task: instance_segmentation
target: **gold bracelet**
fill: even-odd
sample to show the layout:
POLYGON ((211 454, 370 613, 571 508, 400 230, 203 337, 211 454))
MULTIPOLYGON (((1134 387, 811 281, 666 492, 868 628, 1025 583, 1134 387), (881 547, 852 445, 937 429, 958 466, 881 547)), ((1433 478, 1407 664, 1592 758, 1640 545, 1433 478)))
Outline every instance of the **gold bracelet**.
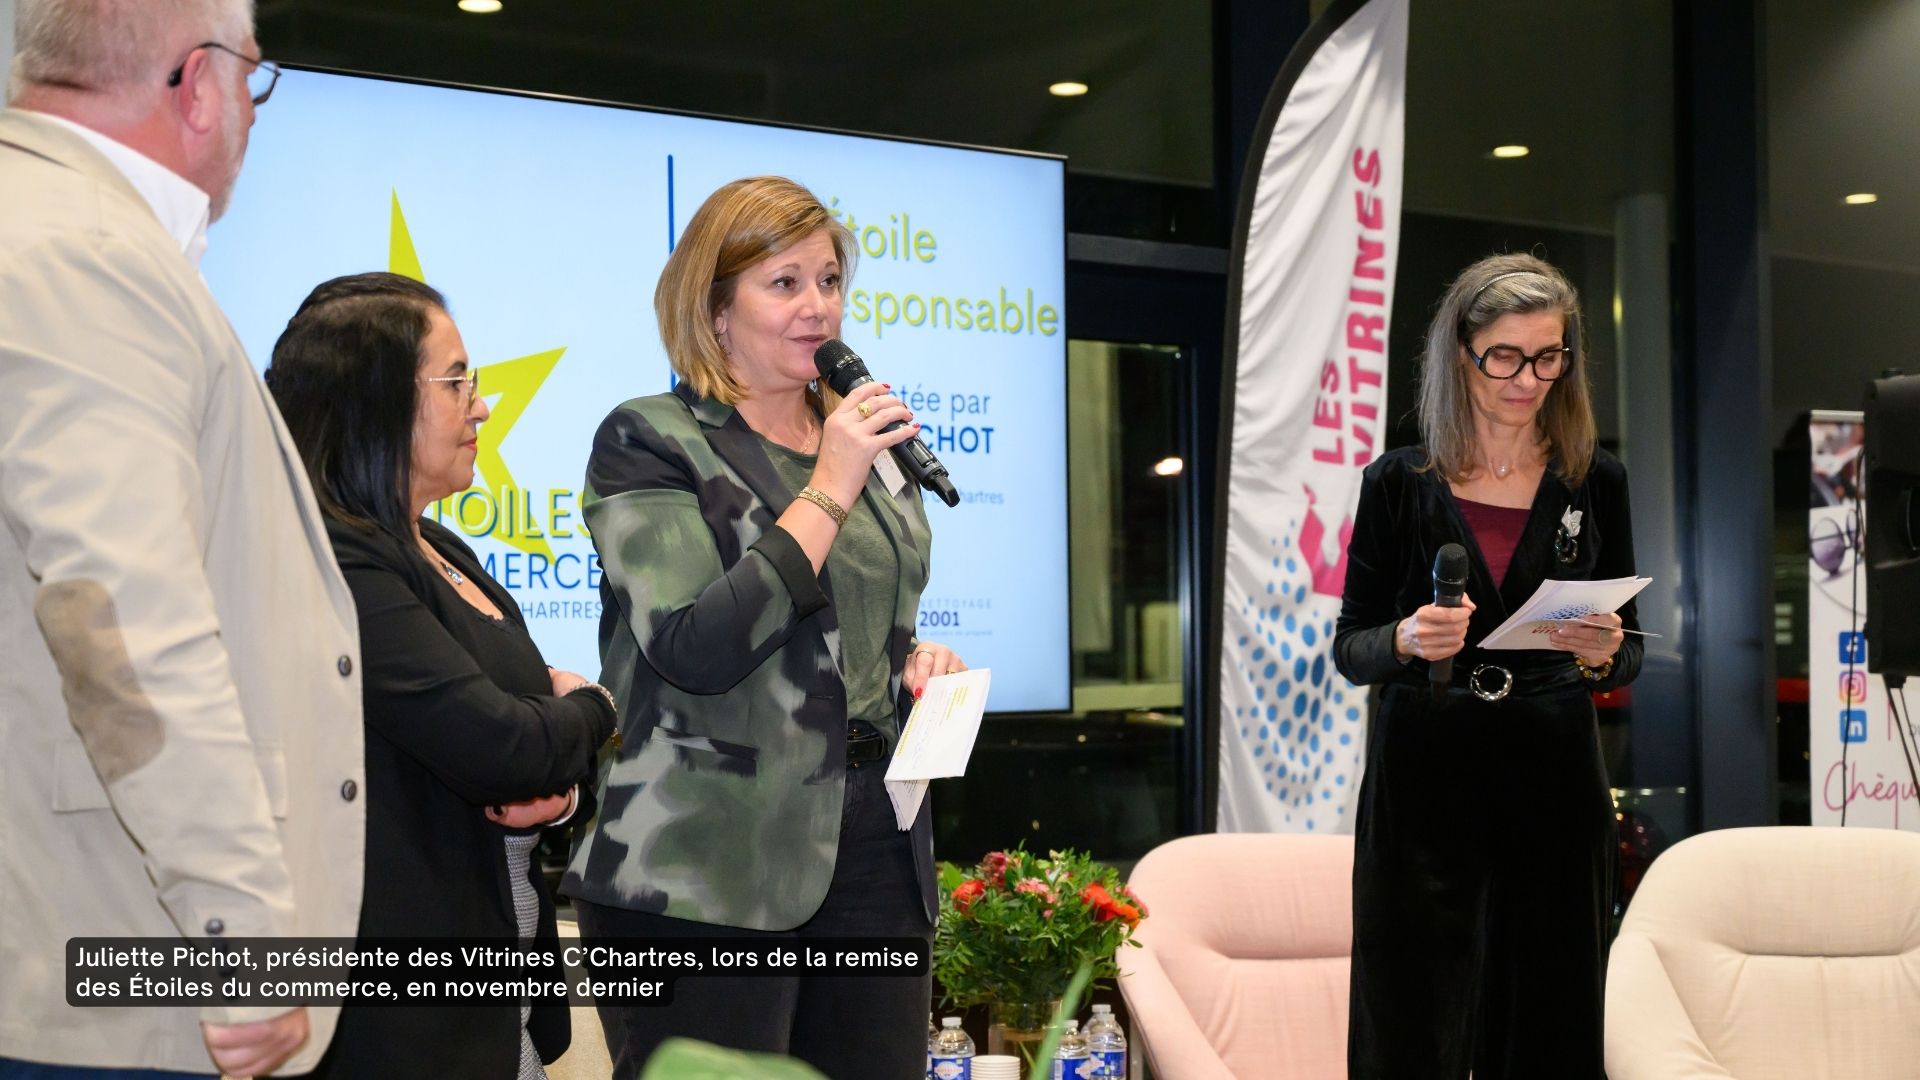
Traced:
POLYGON ((571 694, 583 690, 592 691, 604 699, 617 718, 619 714, 619 709, 612 694, 604 685, 588 680, 584 680, 571 688, 567 694, 571 694))
POLYGON ((1608 677, 1612 672, 1615 662, 1611 656, 1601 665, 1597 667, 1590 667, 1580 658, 1576 655, 1573 660, 1582 677, 1591 681, 1599 681, 1608 677))
POLYGON ((829 496, 808 484, 797 493, 798 498, 806 500, 816 505, 830 516, 838 526, 844 526, 848 516, 848 512, 829 496))

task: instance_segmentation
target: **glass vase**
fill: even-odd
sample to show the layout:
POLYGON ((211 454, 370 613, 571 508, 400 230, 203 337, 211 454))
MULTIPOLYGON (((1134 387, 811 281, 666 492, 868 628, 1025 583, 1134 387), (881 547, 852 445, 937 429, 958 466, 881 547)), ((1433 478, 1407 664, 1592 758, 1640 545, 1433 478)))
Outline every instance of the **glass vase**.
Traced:
POLYGON ((1004 1003, 992 1001, 989 1005, 989 1025, 987 1039, 987 1053, 1017 1055, 1023 1064, 1023 1075, 1032 1065, 1048 1033, 1048 1026, 1059 1005, 1059 999, 1049 1001, 1004 1003))

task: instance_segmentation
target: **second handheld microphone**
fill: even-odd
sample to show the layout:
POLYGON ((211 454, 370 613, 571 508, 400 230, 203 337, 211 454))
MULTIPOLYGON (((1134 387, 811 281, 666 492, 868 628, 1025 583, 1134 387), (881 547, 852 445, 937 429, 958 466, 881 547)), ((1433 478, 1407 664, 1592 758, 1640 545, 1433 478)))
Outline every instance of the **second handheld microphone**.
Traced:
MULTIPOLYGON (((959 503, 959 495, 943 465, 917 436, 893 447, 891 451, 902 467, 918 484, 937 495, 950 507, 959 503)), ((858 386, 874 381, 862 359, 840 340, 831 339, 819 346, 813 355, 817 371, 834 391, 844 397, 858 386)), ((896 421, 887 425, 882 431, 890 432, 902 426, 902 422, 896 421)))

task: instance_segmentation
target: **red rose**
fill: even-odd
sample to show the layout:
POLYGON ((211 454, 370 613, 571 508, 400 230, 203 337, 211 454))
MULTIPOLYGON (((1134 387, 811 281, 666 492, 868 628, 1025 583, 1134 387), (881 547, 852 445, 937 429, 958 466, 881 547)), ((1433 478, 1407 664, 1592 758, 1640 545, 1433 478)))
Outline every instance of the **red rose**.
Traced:
POLYGON ((1084 887, 1080 893, 1081 901, 1088 907, 1103 913, 1114 901, 1112 896, 1102 884, 1095 882, 1084 887))
POLYGON ((968 912, 973 903, 977 901, 985 892, 985 885, 982 881, 970 879, 963 882, 953 890, 952 896, 956 908, 963 913, 968 912))

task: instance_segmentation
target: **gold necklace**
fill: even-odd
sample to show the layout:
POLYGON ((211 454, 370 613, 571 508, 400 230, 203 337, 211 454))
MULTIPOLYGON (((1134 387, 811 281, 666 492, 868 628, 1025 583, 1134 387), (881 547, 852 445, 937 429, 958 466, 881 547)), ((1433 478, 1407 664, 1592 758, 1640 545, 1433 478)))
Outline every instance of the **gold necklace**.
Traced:
POLYGON ((824 431, 824 422, 809 408, 805 413, 806 433, 797 452, 804 454, 810 454, 815 453, 824 431))

